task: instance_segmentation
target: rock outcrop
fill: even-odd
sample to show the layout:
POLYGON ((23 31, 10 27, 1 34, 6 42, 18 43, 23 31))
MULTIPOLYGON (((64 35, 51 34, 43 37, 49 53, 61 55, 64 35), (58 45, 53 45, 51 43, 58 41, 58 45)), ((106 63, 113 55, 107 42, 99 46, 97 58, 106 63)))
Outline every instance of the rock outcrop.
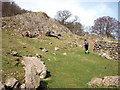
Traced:
POLYGON ((11 35, 13 35, 27 37, 33 38, 32 37, 38 36, 44 33, 44 34, 50 31, 50 32, 59 33, 58 37, 59 35, 60 37, 60 33, 71 33, 71 31, 66 27, 60 24, 58 21, 47 16, 47 14, 43 12, 28 12, 30 13, 21 14, 23 15, 18 15, 10 17, 6 17, 2 18, 2 30, 5 30, 9 32, 10 31, 14 31, 16 32, 11 35))
POLYGON ((103 78, 92 78, 92 80, 88 83, 89 87, 108 87, 112 86, 119 87, 120 85, 120 76, 106 76, 103 78))
POLYGON ((107 57, 105 58, 110 59, 118 60, 118 56, 120 55, 118 55, 120 50, 120 46, 118 42, 114 42, 102 41, 98 41, 96 42, 95 42, 93 51, 99 55, 103 57, 107 57))
POLYGON ((22 57, 24 58, 22 62, 23 66, 24 64, 25 74, 25 82, 26 88, 38 88, 40 85, 40 78, 45 78, 46 76, 46 68, 44 64, 44 62, 43 62, 39 59, 36 57, 22 57))

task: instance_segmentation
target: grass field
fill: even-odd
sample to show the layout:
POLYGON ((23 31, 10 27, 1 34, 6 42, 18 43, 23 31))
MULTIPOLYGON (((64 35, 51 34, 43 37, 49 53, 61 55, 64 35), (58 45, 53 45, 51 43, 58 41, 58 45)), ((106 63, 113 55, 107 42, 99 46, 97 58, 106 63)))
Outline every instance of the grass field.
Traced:
POLYGON ((86 55, 84 52, 84 48, 78 47, 72 47, 68 45, 68 42, 76 42, 82 45, 83 45, 83 40, 76 40, 74 35, 70 34, 66 35, 67 34, 63 34, 64 40, 59 40, 53 37, 48 37, 47 39, 44 35, 39 37, 39 39, 28 38, 24 38, 15 36, 8 35, 10 34, 5 31, 3 31, 2 35, 2 65, 3 73, 2 78, 4 83, 6 79, 10 77, 14 77, 18 79, 22 84, 24 80, 24 71, 23 67, 20 63, 22 59, 22 57, 20 57, 12 56, 10 53, 10 49, 17 51, 19 55, 26 56, 35 56, 36 53, 42 55, 42 60, 45 61, 45 64, 49 73, 48 72, 47 78, 50 78, 50 80, 46 81, 47 86, 50 88, 86 88, 88 87, 87 83, 94 77, 98 77, 103 78, 101 77, 108 76, 117 75, 118 73, 118 62, 113 60, 109 60, 96 55, 92 51, 94 42, 95 41, 91 39, 87 40, 90 42, 90 49, 89 47, 90 54, 86 55), (45 48, 49 51, 48 52, 44 52, 39 49, 40 48, 45 48), (58 47, 61 49, 55 52, 54 47, 58 47), (64 57, 63 53, 67 53, 66 57, 65 55, 64 57), (48 43, 52 42, 52 44, 51 45, 48 43), (16 63, 19 63, 17 67, 16 64, 16 63), (52 54, 55 53, 56 53, 56 55, 52 54), (27 48, 22 48, 25 47, 27 48), (18 60, 19 58, 19 62, 18 60))

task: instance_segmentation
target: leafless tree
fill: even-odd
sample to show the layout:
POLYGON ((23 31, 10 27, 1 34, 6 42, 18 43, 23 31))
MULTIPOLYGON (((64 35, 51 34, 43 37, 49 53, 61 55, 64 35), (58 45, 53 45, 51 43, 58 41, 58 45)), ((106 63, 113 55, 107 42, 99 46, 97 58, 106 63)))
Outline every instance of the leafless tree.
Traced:
POLYGON ((55 18, 55 19, 59 21, 63 24, 65 24, 67 19, 73 14, 71 12, 67 10, 62 10, 64 11, 61 10, 57 12, 55 18))
POLYGON ((63 25, 67 27, 69 29, 70 29, 71 32, 78 35, 83 35, 83 31, 81 23, 78 21, 80 21, 78 16, 73 16, 71 12, 67 10, 62 10, 64 11, 61 10, 57 12, 55 18, 57 20, 63 25), (69 19, 72 17, 72 18, 70 21, 69 19))
POLYGON ((11 16, 24 13, 29 12, 31 12, 24 9, 22 9, 14 2, 2 2, 2 17, 11 16))
POLYGON ((115 38, 115 36, 118 32, 118 22, 115 18, 107 16, 103 16, 105 17, 101 17, 95 20, 94 22, 94 26, 92 26, 92 32, 97 34, 103 37, 106 36, 108 39, 110 37, 115 38))

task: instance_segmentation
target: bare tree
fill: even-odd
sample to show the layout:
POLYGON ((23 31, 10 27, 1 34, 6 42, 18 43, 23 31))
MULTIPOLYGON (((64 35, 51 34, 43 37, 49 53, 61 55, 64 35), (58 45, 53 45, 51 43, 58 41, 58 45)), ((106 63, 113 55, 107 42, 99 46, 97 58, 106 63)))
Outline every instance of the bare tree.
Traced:
POLYGON ((59 21, 62 25, 66 26, 72 33, 79 35, 83 35, 83 31, 81 23, 78 21, 80 21, 78 16, 73 16, 71 12, 67 10, 62 10, 64 11, 58 11, 56 14, 55 19, 59 21), (72 19, 69 18, 73 17, 72 18, 72 19))
POLYGON ((56 19, 62 23, 63 24, 65 24, 67 19, 73 14, 71 12, 67 10, 62 10, 64 11, 61 10, 57 12, 55 18, 56 19))
POLYGON ((103 16, 105 17, 101 17, 95 20, 94 22, 94 26, 92 26, 92 32, 97 34, 101 36, 106 36, 108 39, 110 37, 115 38, 115 34, 117 34, 118 30, 118 22, 115 18, 107 16, 103 16))

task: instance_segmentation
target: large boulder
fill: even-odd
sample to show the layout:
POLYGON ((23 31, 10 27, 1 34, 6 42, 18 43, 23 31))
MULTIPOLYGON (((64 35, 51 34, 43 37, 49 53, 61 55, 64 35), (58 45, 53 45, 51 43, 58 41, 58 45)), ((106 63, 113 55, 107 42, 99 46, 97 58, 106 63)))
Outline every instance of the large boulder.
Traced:
POLYGON ((47 36, 54 37, 55 37, 59 39, 61 39, 59 38, 63 35, 50 31, 48 31, 48 33, 47 31, 45 35, 47 36))
POLYGON ((88 83, 89 87, 109 87, 113 86, 114 87, 120 87, 120 82, 119 84, 120 78, 120 76, 104 76, 104 78, 92 78, 92 80, 88 83))
POLYGON ((25 73, 25 82, 26 88, 38 88, 40 85, 40 78, 45 78, 46 76, 46 68, 44 64, 44 62, 43 62, 39 59, 36 57, 23 57, 22 64, 24 65, 25 73))

